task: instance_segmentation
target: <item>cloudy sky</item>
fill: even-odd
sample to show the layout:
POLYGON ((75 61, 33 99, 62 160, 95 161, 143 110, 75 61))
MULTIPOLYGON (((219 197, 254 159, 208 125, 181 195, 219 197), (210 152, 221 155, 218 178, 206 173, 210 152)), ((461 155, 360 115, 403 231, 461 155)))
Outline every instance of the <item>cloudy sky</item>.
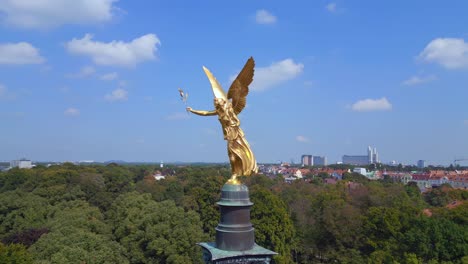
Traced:
POLYGON ((227 161, 226 146, 217 118, 188 115, 177 91, 180 86, 189 94, 188 104, 196 109, 212 110, 213 95, 201 65, 210 69, 226 89, 250 55, 256 59, 256 71, 246 107, 241 115, 242 126, 259 162, 299 161, 301 154, 326 155, 331 163, 340 160, 343 154, 365 154, 368 144, 378 148, 382 160, 413 163, 422 158, 433 164, 448 164, 455 158, 468 156, 468 1, 386 1, 189 1, 70 0, 0 0, 0 161, 25 157, 35 160, 104 160, 117 159, 132 161, 227 161))

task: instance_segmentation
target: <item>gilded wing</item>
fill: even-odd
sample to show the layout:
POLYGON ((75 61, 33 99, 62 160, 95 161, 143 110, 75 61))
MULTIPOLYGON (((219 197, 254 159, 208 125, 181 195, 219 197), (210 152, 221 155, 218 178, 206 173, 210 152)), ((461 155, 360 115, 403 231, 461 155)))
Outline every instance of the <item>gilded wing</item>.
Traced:
POLYGON ((222 98, 226 100, 226 95, 224 91, 221 86, 217 80, 213 75, 207 68, 203 66, 203 69, 209 80, 211 84, 212 88, 215 98, 222 98))
POLYGON ((254 59, 250 57, 241 71, 231 85, 228 92, 227 98, 232 100, 233 109, 237 115, 243 110, 246 105, 246 97, 249 91, 248 87, 251 83, 253 81, 254 69, 255 64, 254 59))

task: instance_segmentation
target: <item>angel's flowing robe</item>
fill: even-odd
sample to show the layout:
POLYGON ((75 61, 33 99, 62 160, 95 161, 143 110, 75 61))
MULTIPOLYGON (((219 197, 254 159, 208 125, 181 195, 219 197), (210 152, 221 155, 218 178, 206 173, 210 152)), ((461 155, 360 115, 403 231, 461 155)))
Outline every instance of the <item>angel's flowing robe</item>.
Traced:
POLYGON ((223 129, 224 139, 227 140, 227 149, 233 175, 240 176, 249 176, 258 172, 258 168, 254 155, 249 144, 245 138, 244 133, 240 127, 240 122, 232 107, 225 106, 223 113, 218 113, 218 117, 223 129))

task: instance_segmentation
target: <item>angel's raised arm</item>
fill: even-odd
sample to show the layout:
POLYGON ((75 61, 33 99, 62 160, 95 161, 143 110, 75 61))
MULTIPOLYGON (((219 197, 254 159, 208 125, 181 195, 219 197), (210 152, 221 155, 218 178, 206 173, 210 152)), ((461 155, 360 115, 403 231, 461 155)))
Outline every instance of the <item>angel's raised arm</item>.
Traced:
POLYGON ((195 114, 202 116, 210 116, 217 115, 217 112, 214 110, 210 111, 196 110, 192 109, 191 107, 187 107, 187 110, 195 114))

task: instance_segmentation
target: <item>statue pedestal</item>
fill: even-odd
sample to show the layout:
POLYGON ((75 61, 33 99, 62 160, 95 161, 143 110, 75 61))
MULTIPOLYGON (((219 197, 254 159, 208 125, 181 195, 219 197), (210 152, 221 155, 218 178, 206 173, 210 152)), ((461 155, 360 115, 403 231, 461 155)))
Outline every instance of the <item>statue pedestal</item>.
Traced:
POLYGON ((274 252, 259 246, 255 244, 254 233, 254 229, 250 221, 250 209, 253 204, 250 200, 247 186, 243 185, 225 184, 221 191, 221 200, 217 203, 220 207, 221 219, 216 229, 216 242, 208 242, 198 243, 203 249, 203 258, 206 263, 220 264, 229 263, 270 263, 272 256, 278 254, 274 252))

